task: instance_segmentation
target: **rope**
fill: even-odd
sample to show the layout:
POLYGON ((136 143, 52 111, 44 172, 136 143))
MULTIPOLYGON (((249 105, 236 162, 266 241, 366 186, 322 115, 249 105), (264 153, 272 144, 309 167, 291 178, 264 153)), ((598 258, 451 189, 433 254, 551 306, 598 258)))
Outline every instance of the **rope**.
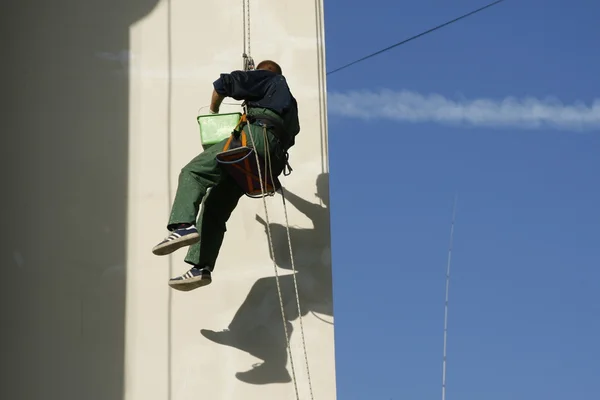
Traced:
POLYGON ((249 49, 247 49, 247 45, 249 48, 249 25, 247 28, 247 22, 246 20, 248 15, 248 19, 249 17, 249 0, 242 0, 243 12, 243 54, 246 54, 249 49), (246 4, 248 1, 248 11, 246 11, 246 4), (248 35, 246 34, 247 30, 248 28, 248 35))
MULTIPOLYGON (((311 399, 314 399, 309 366, 306 342, 304 332, 303 321, 301 309, 299 292, 297 283, 296 274, 289 225, 289 220, 287 212, 287 207, 285 199, 285 195, 283 185, 281 189, 284 213, 286 224, 286 228, 292 271, 298 313, 301 331, 301 336, 306 367, 311 399)), ((263 126, 263 132, 265 147, 265 153, 267 156, 265 162, 265 170, 267 170, 267 159, 270 173, 271 182, 275 182, 273 177, 270 153, 267 147, 267 135, 266 128, 263 126)), ((258 156, 256 153, 257 165, 258 163, 258 156)), ((262 189, 262 179, 261 181, 261 191, 262 189)), ((264 189, 263 191, 263 197, 264 195, 264 189)))
POLYGON ((303 325, 303 320, 301 310, 298 287, 297 283, 296 274, 292 249, 291 239, 289 227, 287 209, 285 200, 284 187, 281 188, 282 195, 283 207, 285 216, 286 224, 286 228, 288 241, 288 245, 290 253, 291 264, 293 273, 293 279, 295 290, 296 299, 298 310, 299 319, 301 331, 301 336, 306 367, 307 373, 307 377, 309 386, 310 394, 310 398, 314 399, 309 366, 308 356, 306 348, 306 344, 303 325))
POLYGON ((243 70, 245 71, 254 69, 254 62, 250 56, 251 52, 250 29, 250 4, 249 0, 242 0, 243 6, 243 52, 242 56, 243 58, 243 70))
MULTIPOLYGON (((285 336, 289 355, 294 387, 297 400, 300 400, 296 377, 292 351, 286 322, 285 311, 274 249, 266 200, 265 183, 263 183, 261 167, 256 145, 252 131, 251 123, 247 123, 248 131, 254 151, 261 189, 261 192, 265 214, 265 219, 270 250, 272 260, 276 278, 276 282, 285 336)), ((286 228, 296 300, 301 331, 301 336, 310 392, 310 398, 314 400, 313 390, 311 381, 309 364, 304 331, 296 273, 292 248, 288 217, 284 191, 282 186, 281 191, 285 218, 286 228)), ((243 65, 245 71, 254 69, 254 62, 250 54, 250 13, 249 0, 243 0, 244 26, 244 42, 243 65)), ((269 171, 271 182, 274 182, 270 152, 268 148, 268 140, 266 127, 263 125, 263 135, 265 159, 265 171, 269 171)), ((243 102, 242 107, 245 115, 247 115, 247 103, 243 102)))
MULTIPOLYGON (((288 333, 281 289, 273 245, 267 206, 265 192, 258 154, 252 132, 251 131, 251 124, 247 123, 250 136, 256 159, 257 164, 262 197, 265 214, 265 220, 271 256, 276 277, 276 281, 281 313, 282 314, 283 324, 287 347, 290 358, 290 363, 291 367, 296 399, 300 399, 298 391, 298 387, 296 379, 294 362, 293 361, 293 356, 288 333)), ((247 113, 246 107, 244 104, 244 112, 247 113)), ((267 129, 263 127, 263 133, 267 129)), ((268 150, 265 154, 269 154, 268 150)), ((267 145, 265 142, 265 148, 267 145)))

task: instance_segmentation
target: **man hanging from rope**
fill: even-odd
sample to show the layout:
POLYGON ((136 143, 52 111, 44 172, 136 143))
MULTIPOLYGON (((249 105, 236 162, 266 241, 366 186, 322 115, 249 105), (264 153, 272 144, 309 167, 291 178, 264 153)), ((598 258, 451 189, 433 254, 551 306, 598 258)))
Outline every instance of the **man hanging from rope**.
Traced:
MULTIPOLYGON (((169 280, 169 285, 176 290, 188 291, 209 284, 224 237, 227 221, 245 192, 236 182, 218 163, 216 157, 225 147, 227 139, 210 147, 190 161, 181 171, 176 194, 167 227, 171 233, 151 250, 156 255, 167 255, 184 246, 190 246, 184 261, 193 266, 187 272, 169 280), (198 215, 201 202, 208 191, 202 214, 198 215)), ((259 62, 255 70, 224 73, 214 83, 210 109, 212 113, 217 113, 225 97, 246 101, 248 123, 252 126, 244 131, 253 137, 256 152, 264 159, 270 159, 273 177, 279 176, 287 164, 287 151, 295 142, 295 136, 300 132, 297 103, 278 64, 270 60, 259 62)))

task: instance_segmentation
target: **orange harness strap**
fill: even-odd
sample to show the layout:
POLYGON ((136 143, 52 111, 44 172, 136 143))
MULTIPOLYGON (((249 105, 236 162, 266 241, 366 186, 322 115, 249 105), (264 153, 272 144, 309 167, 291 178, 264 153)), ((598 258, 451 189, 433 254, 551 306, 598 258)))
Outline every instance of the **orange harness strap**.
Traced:
MULTIPOLYGON (((243 114, 230 137, 225 144, 222 152, 216 155, 216 159, 235 180, 249 197, 261 197, 262 195, 260 180, 258 176, 258 166, 254 155, 255 149, 248 146, 248 139, 246 131, 240 128, 247 122, 246 114, 243 114)), ((270 194, 282 187, 277 177, 273 178, 275 182, 271 181, 270 175, 262 171, 265 194, 270 194)), ((262 165, 265 162, 259 154, 258 158, 262 165)))

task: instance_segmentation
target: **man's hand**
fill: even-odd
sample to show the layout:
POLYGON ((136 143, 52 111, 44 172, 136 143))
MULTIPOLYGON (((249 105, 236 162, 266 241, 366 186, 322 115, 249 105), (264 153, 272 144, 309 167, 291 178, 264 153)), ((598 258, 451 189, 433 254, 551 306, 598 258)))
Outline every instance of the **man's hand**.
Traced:
POLYGON ((217 114, 219 111, 220 106, 225 97, 225 96, 221 95, 218 93, 213 88, 213 90, 210 107, 210 113, 213 114, 217 114))

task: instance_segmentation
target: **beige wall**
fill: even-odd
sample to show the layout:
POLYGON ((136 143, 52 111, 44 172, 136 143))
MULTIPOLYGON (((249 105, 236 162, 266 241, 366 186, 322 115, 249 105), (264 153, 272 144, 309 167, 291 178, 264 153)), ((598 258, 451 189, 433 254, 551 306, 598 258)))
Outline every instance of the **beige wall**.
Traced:
MULTIPOLYGON (((167 398, 169 391, 173 399, 295 399, 290 360, 286 353, 283 324, 265 227, 258 220, 266 218, 262 200, 244 198, 230 219, 227 235, 210 286, 190 292, 176 292, 167 287, 167 279, 186 270, 184 249, 167 258, 152 256, 150 248, 166 234, 165 225, 180 169, 201 150, 196 118, 199 108, 208 106, 213 82, 221 74, 241 67, 243 46, 242 1, 225 0, 208 4, 190 0, 161 3, 150 15, 131 27, 130 114, 128 257, 126 340, 126 400, 167 398), (225 343, 217 343, 209 331, 230 330, 220 336, 225 343), (253 364, 264 364, 254 370, 253 364)), ((321 5, 313 2, 281 2, 272 1, 250 1, 251 54, 257 62, 268 57, 279 62, 299 103, 302 130, 290 155, 293 174, 283 180, 286 188, 301 199, 296 201, 290 193, 287 204, 302 307, 306 346, 315 398, 335 399, 335 392, 329 215, 327 206, 315 193, 319 192, 326 203, 328 195, 328 168, 323 75, 321 26, 318 17, 321 5), (317 189, 317 179, 322 174, 323 184, 317 189)), ((281 195, 267 200, 286 313, 290 328, 293 359, 300 398, 310 397, 293 281, 290 271, 289 254, 281 195)), ((221 112, 241 110, 238 106, 224 105, 221 112)))
MULTIPOLYGON (((192 292, 174 292, 166 285, 169 277, 185 271, 184 250, 164 258, 152 256, 151 249, 165 234, 165 225, 180 168, 201 149, 195 118, 199 108, 209 103, 212 81, 220 74, 240 67, 243 47, 241 1, 76 0, 37 1, 9 0, 0 18, 7 35, 3 36, 2 134, 3 224, 0 273, 2 322, 0 398, 14 400, 295 399, 293 383, 272 383, 292 372, 286 353, 273 269, 264 228, 255 216, 264 217, 262 201, 245 198, 232 216, 212 285, 192 292), (229 328, 235 335, 228 345, 212 342, 205 331, 229 328), (264 362, 256 375, 241 374, 264 362)), ((328 181, 317 190, 317 178, 328 171, 321 3, 315 2, 251 1, 251 49, 256 61, 267 57, 279 61, 299 102, 302 131, 291 153, 292 175, 283 180, 285 187, 307 203, 287 199, 304 316, 304 329, 315 399, 335 399, 334 356, 328 199, 328 181)), ((309 399, 301 336, 289 266, 281 196, 267 199, 280 271, 286 310, 292 328, 292 350, 300 398, 309 399)))

